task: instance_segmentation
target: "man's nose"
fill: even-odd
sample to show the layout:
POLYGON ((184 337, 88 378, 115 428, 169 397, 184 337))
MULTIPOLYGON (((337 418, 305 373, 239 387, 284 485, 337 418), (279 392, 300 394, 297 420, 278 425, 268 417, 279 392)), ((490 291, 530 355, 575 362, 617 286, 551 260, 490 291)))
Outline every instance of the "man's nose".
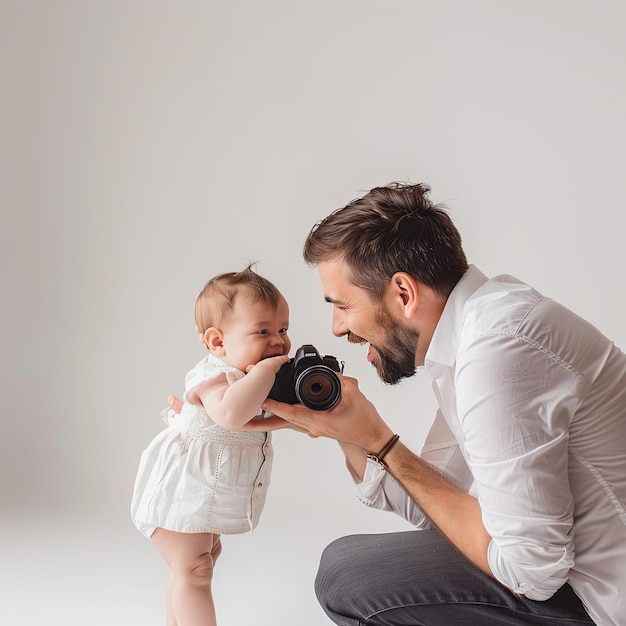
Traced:
POLYGON ((349 331, 346 325, 342 314, 338 311, 333 311, 332 332, 335 336, 340 337, 346 335, 349 331))

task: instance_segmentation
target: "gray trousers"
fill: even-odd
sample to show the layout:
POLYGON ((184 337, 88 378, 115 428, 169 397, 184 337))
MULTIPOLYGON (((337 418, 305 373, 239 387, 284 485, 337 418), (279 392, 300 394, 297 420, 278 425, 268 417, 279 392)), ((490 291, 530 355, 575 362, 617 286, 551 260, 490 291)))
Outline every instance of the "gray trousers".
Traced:
POLYGON ((397 533, 347 536, 334 541, 323 552, 315 584, 316 594, 322 607, 333 622, 343 626, 461 626, 532 625, 569 626, 593 623, 571 588, 566 584, 549 600, 541 602, 516 597, 507 589, 474 566, 454 548, 435 529, 397 533))

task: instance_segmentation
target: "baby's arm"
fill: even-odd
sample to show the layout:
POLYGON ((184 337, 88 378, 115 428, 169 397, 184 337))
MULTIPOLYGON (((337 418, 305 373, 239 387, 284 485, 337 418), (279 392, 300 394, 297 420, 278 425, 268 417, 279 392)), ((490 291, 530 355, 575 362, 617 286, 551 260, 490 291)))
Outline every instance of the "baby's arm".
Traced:
POLYGON ((261 405, 266 398, 274 383, 276 374, 282 365, 290 360, 288 355, 266 358, 253 366, 243 378, 229 385, 223 376, 215 380, 206 382, 196 390, 196 395, 213 421, 225 428, 237 430, 257 415, 261 405))

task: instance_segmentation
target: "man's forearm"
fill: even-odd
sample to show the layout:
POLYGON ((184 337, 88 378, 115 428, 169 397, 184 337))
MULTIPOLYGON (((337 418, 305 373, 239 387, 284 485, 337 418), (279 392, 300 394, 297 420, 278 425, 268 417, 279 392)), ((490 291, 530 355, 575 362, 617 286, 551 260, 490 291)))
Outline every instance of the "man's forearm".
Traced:
POLYGON ((488 547, 491 539, 482 522, 482 514, 478 500, 450 482, 436 469, 413 453, 399 441, 385 457, 384 461, 389 471, 428 516, 432 522, 454 546, 480 569, 492 576, 487 557, 488 547))
POLYGON ((360 482, 363 480, 366 464, 367 455, 366 451, 362 448, 354 444, 339 441, 339 443, 345 456, 346 465, 352 477, 356 482, 360 482))

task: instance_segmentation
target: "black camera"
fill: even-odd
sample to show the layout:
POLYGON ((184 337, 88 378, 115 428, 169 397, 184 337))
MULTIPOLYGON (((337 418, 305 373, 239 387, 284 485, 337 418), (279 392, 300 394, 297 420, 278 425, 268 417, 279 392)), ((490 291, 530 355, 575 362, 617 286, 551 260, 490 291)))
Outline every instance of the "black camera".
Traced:
POLYGON ((275 382, 269 393, 268 398, 291 404, 301 403, 310 409, 322 411, 332 408, 339 402, 341 394, 341 384, 336 372, 343 372, 343 367, 334 356, 321 356, 316 348, 312 345, 302 345, 296 352, 294 357, 288 362, 282 365, 277 374, 275 382))

